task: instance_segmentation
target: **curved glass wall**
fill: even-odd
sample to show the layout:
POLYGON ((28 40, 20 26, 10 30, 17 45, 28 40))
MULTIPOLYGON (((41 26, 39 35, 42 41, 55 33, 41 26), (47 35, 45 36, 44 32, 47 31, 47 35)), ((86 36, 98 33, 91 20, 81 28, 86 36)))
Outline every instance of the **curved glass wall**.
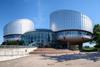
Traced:
POLYGON ((23 34, 10 34, 12 35, 8 35, 4 36, 4 41, 15 40, 21 40, 21 35, 23 34))
POLYGON ((66 30, 62 31, 56 32, 57 36, 57 39, 62 39, 67 38, 65 39, 69 38, 73 37, 71 38, 77 37, 75 38, 79 37, 82 38, 80 37, 85 38, 91 39, 92 38, 92 34, 89 32, 76 30, 66 30))
POLYGON ((52 43, 54 38, 51 36, 53 36, 53 32, 49 30, 45 29, 38 29, 35 31, 28 32, 22 35, 22 39, 25 43, 25 45, 28 45, 32 43, 36 45, 40 45, 38 46, 42 45, 40 46, 51 44, 52 43))

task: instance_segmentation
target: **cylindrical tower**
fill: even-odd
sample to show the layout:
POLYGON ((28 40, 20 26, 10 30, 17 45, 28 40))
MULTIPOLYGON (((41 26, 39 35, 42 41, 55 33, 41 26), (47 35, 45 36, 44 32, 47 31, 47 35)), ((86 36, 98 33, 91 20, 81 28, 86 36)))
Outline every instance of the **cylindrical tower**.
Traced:
POLYGON ((92 21, 89 17, 84 14, 83 13, 71 10, 59 10, 57 11, 56 11, 52 13, 51 12, 50 19, 50 24, 52 31, 56 32, 57 36, 57 40, 62 41, 62 43, 66 42, 68 44, 80 44, 86 41, 87 41, 92 38, 92 21))
POLYGON ((31 20, 27 19, 18 19, 5 25, 4 30, 4 41, 13 40, 20 40, 21 39, 21 35, 25 33, 26 32, 30 31, 34 31, 35 29, 34 28, 34 24, 31 20))

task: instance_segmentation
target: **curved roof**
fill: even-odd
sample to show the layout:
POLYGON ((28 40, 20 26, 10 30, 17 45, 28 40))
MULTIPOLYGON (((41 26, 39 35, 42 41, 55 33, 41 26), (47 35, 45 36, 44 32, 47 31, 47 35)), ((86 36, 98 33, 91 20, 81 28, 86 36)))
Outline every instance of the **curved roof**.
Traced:
POLYGON ((29 19, 18 19, 5 25, 4 30, 4 35, 17 34, 22 34, 28 31, 31 31, 35 30, 34 27, 34 23, 29 19))

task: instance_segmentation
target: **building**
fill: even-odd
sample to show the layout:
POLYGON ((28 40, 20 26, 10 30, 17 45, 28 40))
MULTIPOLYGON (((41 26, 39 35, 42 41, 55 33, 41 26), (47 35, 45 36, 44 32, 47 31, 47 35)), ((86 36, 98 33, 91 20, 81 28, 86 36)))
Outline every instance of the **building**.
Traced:
POLYGON ((68 47, 66 48, 70 48, 75 45, 79 45, 82 46, 82 43, 87 41, 92 38, 92 21, 89 17, 84 14, 83 13, 71 10, 60 10, 56 11, 52 13, 51 12, 50 19, 50 24, 52 31, 56 32, 57 37, 57 41, 60 43, 64 44, 68 47))
POLYGON ((4 41, 13 40, 22 40, 24 41, 24 45, 33 45, 39 47, 51 46, 56 47, 64 48, 73 49, 78 47, 80 48, 82 47, 82 43, 86 42, 92 38, 92 21, 89 17, 84 14, 83 13, 71 10, 57 10, 59 11, 54 11, 54 12, 50 14, 50 28, 52 29, 36 29, 35 31, 34 25, 32 21, 27 19, 19 19, 13 22, 7 24, 4 28, 4 41))
POLYGON ((11 40, 21 40, 21 35, 25 33, 26 32, 30 31, 34 31, 35 29, 34 28, 34 24, 31 20, 27 19, 18 19, 16 20, 11 22, 5 25, 4 30, 4 37, 3 35, 4 39, 5 42, 11 40))
POLYGON ((51 30, 47 29, 36 29, 36 31, 31 31, 27 32, 22 35, 22 40, 24 41, 25 45, 32 45, 40 47, 50 46, 49 45, 53 44, 54 38, 53 39, 54 34, 51 30))

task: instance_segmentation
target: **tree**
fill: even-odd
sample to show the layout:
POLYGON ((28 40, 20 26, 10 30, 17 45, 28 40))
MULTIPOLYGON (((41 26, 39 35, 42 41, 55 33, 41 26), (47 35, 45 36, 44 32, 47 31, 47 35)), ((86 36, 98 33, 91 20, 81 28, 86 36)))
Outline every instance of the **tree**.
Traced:
POLYGON ((100 48, 100 24, 96 24, 93 29, 93 36, 94 34, 93 41, 97 44, 95 46, 96 48, 100 48))

